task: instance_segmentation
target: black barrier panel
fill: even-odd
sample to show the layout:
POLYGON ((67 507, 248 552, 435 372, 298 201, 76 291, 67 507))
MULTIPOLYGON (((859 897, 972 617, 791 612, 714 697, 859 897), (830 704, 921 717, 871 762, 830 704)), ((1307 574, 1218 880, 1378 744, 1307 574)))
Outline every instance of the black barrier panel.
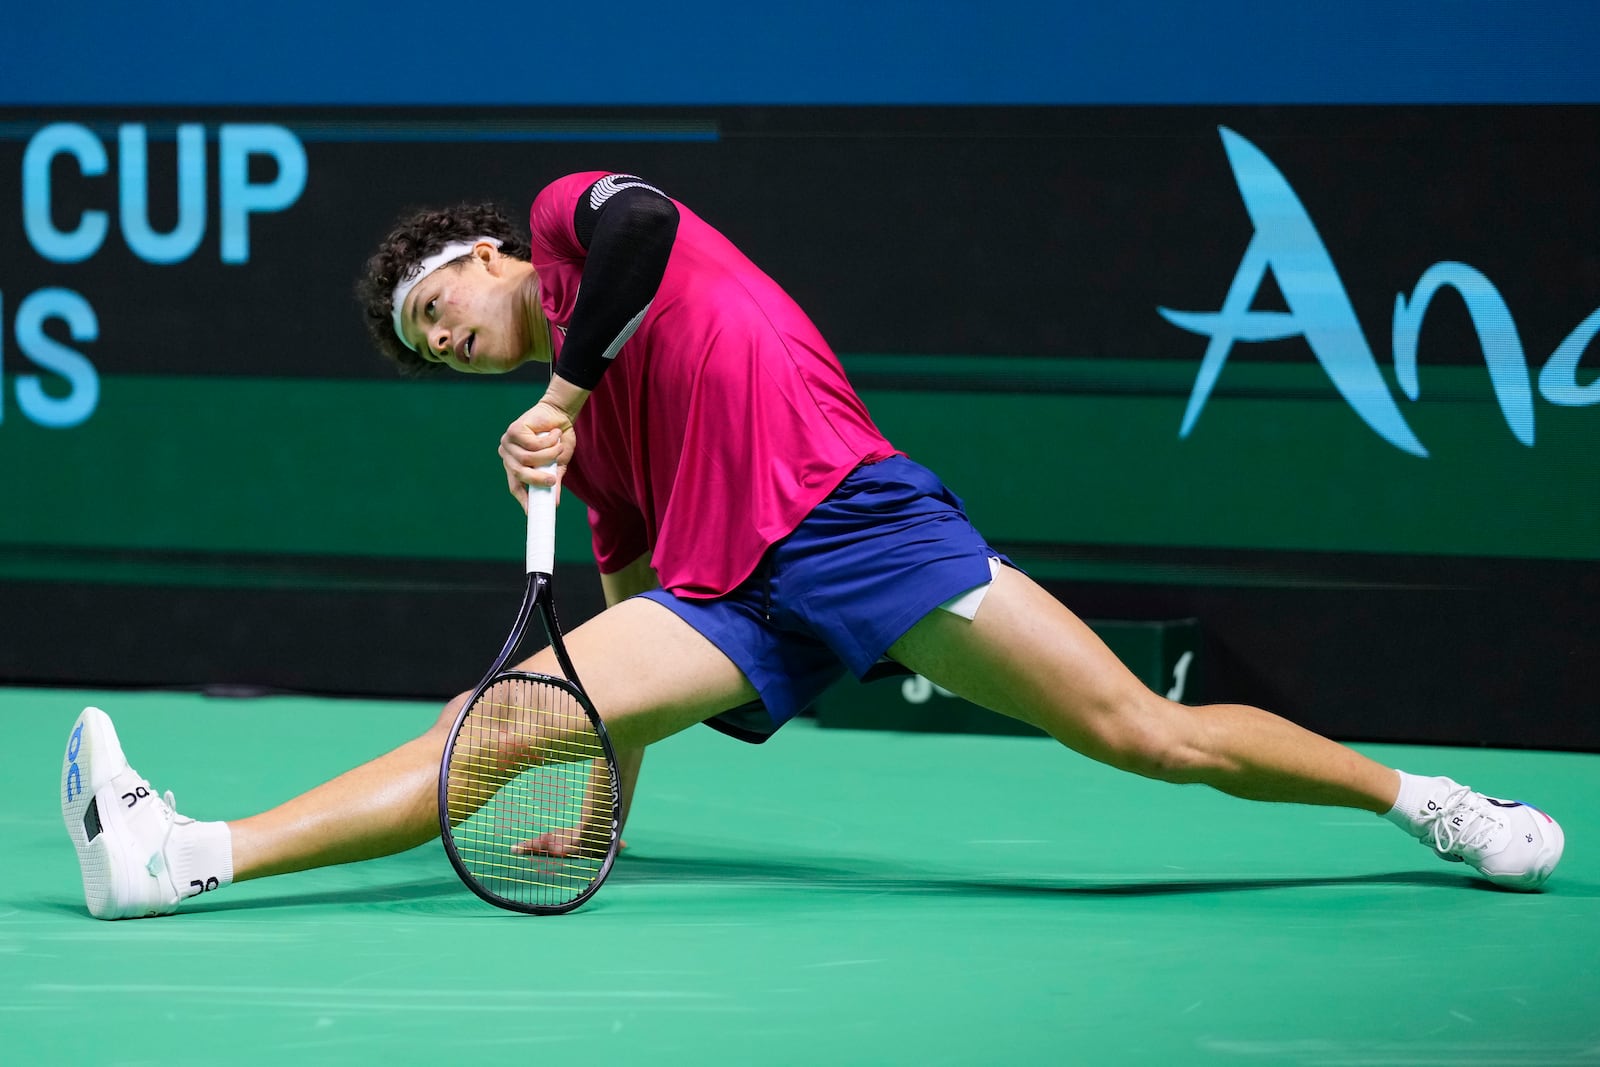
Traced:
MULTIPOLYGON (((1589 238, 1600 219, 1600 107, 1195 108, 550 110, 488 112, 168 111, 0 112, 0 185, 19 208, 0 214, 0 289, 10 321, 38 290, 61 287, 78 295, 51 303, 55 334, 76 308, 92 311, 96 338, 73 344, 100 372, 381 377, 346 299, 362 260, 403 207, 487 197, 520 214, 542 184, 570 170, 617 169, 644 174, 725 231, 803 302, 840 352, 997 354, 1054 358, 1198 360, 1207 339, 1158 312, 1217 313, 1256 239, 1267 269, 1246 294, 1258 310, 1282 310, 1328 280, 1349 305, 1349 319, 1305 311, 1275 339, 1243 338, 1237 360, 1304 362, 1307 330, 1357 328, 1377 362, 1392 359, 1396 296, 1413 297, 1431 269, 1444 288, 1423 316, 1418 362, 1483 367, 1483 344, 1460 296, 1469 287, 1484 309, 1503 304, 1534 374, 1598 305, 1600 255, 1589 238), (1285 295, 1283 274, 1308 233, 1326 256, 1285 295), (1260 190, 1275 174, 1289 198, 1260 190)), ((28 367, 33 319, 10 343, 15 374, 28 367)))

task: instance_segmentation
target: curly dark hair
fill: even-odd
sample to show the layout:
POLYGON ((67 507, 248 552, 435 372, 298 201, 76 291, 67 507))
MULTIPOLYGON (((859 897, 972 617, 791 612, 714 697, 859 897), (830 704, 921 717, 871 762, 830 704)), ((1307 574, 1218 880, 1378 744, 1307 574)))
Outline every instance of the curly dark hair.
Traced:
POLYGON ((383 240, 377 252, 369 258, 355 289, 371 339, 382 354, 396 364, 403 374, 416 375, 437 371, 441 365, 424 360, 421 355, 407 348, 395 335, 392 319, 392 294, 397 283, 422 260, 453 241, 486 236, 501 240, 501 253, 527 261, 532 254, 527 226, 516 225, 496 204, 486 203, 463 203, 450 208, 417 210, 403 217, 383 240))

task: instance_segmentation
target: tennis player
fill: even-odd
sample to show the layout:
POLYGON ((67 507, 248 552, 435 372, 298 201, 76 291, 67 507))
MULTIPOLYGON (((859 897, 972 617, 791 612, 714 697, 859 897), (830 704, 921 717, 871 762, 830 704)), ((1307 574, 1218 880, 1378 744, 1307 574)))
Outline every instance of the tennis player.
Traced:
MULTIPOLYGON (((1040 728, 1070 748, 1122 770, 1173 783, 1201 783, 1244 799, 1359 808, 1384 817, 1447 860, 1462 861, 1499 886, 1530 891, 1545 884, 1563 853, 1562 829, 1538 808, 1485 796, 1449 779, 1401 773, 1263 710, 1239 705, 1183 706, 1149 690, 1074 614, 990 547, 937 476, 898 451, 876 428, 823 337, 792 299, 710 224, 639 177, 594 171, 560 178, 535 197, 526 227, 483 205, 420 213, 399 224, 369 262, 359 290, 377 346, 407 372, 507 373, 527 363, 555 363, 547 392, 505 430, 498 447, 511 493, 525 503, 528 484, 556 484, 586 505, 607 608, 568 636, 571 655, 618 748, 627 811, 646 745, 702 721, 745 741, 762 742, 847 671, 859 677, 888 660, 984 707, 1040 728)), ((89 913, 105 919, 159 915, 231 882, 383 856, 424 843, 438 833, 436 778, 444 739, 464 697, 454 699, 427 733, 274 809, 229 823, 185 818, 128 765, 108 716, 87 708, 69 734, 63 768, 64 817, 79 853, 89 913)), ((956 424, 949 430, 954 445, 981 450, 987 429, 956 424)), ((562 853, 571 842, 550 834, 528 849, 562 853)), ((528 669, 556 673, 547 651, 532 658, 528 669)))

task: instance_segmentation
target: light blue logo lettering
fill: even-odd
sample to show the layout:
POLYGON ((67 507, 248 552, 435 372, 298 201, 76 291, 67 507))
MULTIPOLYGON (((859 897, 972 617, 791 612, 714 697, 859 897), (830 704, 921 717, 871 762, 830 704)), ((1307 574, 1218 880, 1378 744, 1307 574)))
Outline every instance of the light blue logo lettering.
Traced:
POLYGON ((68 231, 57 230, 52 216, 51 167, 57 155, 67 154, 75 157, 83 177, 94 177, 107 173, 108 160, 104 147, 90 130, 78 124, 58 123, 44 128, 31 139, 24 153, 22 168, 24 229, 33 248, 43 257, 60 263, 75 263, 88 259, 96 253, 104 241, 110 223, 106 211, 84 210, 75 229, 68 231))
POLYGON ((1420 397, 1416 351, 1422 320, 1433 297, 1444 286, 1454 287, 1463 299, 1476 331, 1498 402, 1515 437, 1526 446, 1534 445, 1534 418, 1531 380, 1522 346, 1511 313, 1496 287, 1480 272, 1464 263, 1444 262, 1431 266, 1419 281, 1409 304, 1403 294, 1396 297, 1393 325, 1393 349, 1396 377, 1405 395, 1413 402, 1420 397))
POLYGON ((184 124, 177 130, 178 194, 178 218, 173 230, 165 234, 155 232, 149 221, 148 157, 146 127, 136 124, 123 124, 118 131, 121 227, 129 248, 145 262, 164 265, 184 261, 198 248, 206 229, 206 198, 205 131, 201 124, 184 124))
POLYGON ((53 428, 67 428, 83 423, 95 411, 99 397, 99 378, 94 366, 87 358, 50 337, 44 330, 44 322, 53 318, 65 322, 72 340, 82 342, 94 341, 98 336, 98 323, 92 308, 79 294, 67 289, 49 288, 36 291, 24 299, 17 309, 15 329, 19 347, 38 366, 65 379, 69 388, 65 397, 54 397, 46 391, 39 375, 29 374, 16 376, 17 405, 29 419, 41 426, 53 428))
MULTIPOLYGON (((176 127, 177 219, 171 231, 159 234, 150 224, 149 131, 143 124, 125 123, 117 129, 117 199, 122 233, 130 250, 145 262, 161 265, 183 262, 194 254, 205 236, 207 221, 206 128, 190 122, 176 127)), ((219 161, 218 188, 221 260, 228 264, 248 263, 250 255, 249 223, 251 214, 282 211, 294 204, 305 190, 308 174, 307 157, 301 141, 287 128, 266 124, 225 124, 218 129, 219 161), (252 157, 269 157, 277 173, 267 182, 250 181, 252 157)), ((82 209, 69 229, 59 227, 51 175, 61 178, 69 168, 57 163, 63 155, 76 161, 78 175, 86 179, 107 175, 110 163, 106 147, 91 129, 75 123, 56 123, 43 127, 30 139, 23 156, 23 223, 30 244, 41 257, 60 263, 79 263, 96 255, 103 246, 111 223, 107 211, 82 209)))
POLYGON ((1584 352, 1600 330, 1600 309, 1597 309, 1577 327, 1557 349, 1540 373, 1539 392, 1551 403, 1564 406, 1583 406, 1600 403, 1600 376, 1581 386, 1577 380, 1578 364, 1584 352))
MULTIPOLYGON (((1283 175, 1258 148, 1230 129, 1220 128, 1221 138, 1254 231, 1219 312, 1183 312, 1159 307, 1159 313, 1174 325, 1209 338, 1179 431, 1180 438, 1189 436, 1236 342, 1304 337, 1335 389, 1370 428, 1398 449, 1423 458, 1429 454, 1405 420, 1367 342, 1336 269, 1305 208, 1283 175), (1251 306, 1270 268, 1289 308, 1287 312, 1251 311, 1251 306)), ((1478 338, 1496 398, 1511 433, 1526 446, 1534 445, 1533 381, 1512 314, 1496 287, 1478 270, 1464 263, 1441 262, 1426 270, 1408 301, 1403 293, 1396 298, 1392 336, 1395 376, 1403 396, 1414 402, 1421 397, 1416 348, 1422 322, 1436 293, 1452 287, 1464 301, 1478 338)), ((1600 310, 1583 321, 1558 348, 1539 376, 1539 391, 1549 402, 1571 406, 1600 403, 1600 382, 1578 385, 1577 368, 1585 349, 1600 330, 1600 310)))
POLYGON ((73 730, 66 753, 68 768, 65 778, 65 801, 70 801, 83 792, 81 773, 77 760, 81 748, 83 727, 81 723, 73 730))
POLYGON ((253 212, 280 211, 294 204, 305 188, 307 177, 307 160, 303 145, 293 133, 279 125, 232 124, 221 127, 220 135, 221 259, 235 265, 249 260, 248 215, 253 212), (248 177, 249 157, 258 154, 273 157, 278 173, 272 181, 264 184, 251 184, 248 177))

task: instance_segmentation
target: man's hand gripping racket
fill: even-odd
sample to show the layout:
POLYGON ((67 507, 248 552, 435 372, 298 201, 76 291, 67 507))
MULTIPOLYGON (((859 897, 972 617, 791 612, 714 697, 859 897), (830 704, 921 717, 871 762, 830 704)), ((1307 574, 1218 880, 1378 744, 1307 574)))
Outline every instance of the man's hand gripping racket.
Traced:
POLYGON ((620 775, 608 733, 581 686, 566 650, 553 607, 551 588, 554 552, 555 494, 551 487, 528 487, 527 587, 517 619, 501 652, 456 719, 444 749, 439 778, 440 830, 449 860, 466 885, 481 898, 500 907, 532 914, 559 914, 580 906, 596 892, 611 870, 619 845, 620 775), (507 669, 534 614, 538 615, 565 679, 507 669))

